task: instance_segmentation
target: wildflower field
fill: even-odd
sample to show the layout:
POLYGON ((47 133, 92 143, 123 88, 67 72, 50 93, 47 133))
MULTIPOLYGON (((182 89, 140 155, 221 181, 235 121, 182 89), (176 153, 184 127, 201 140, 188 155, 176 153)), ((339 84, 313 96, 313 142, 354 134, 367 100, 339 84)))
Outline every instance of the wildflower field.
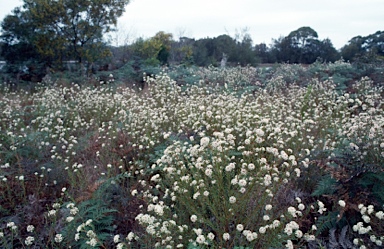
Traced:
POLYGON ((384 104, 383 77, 351 76, 356 70, 349 63, 337 62, 306 67, 295 65, 281 65, 268 69, 250 67, 165 69, 145 78, 144 90, 121 82, 123 72, 115 72, 110 81, 98 85, 46 83, 29 90, 10 91, 3 84, 0 96, 0 248, 7 248, 239 248, 384 248, 384 104))

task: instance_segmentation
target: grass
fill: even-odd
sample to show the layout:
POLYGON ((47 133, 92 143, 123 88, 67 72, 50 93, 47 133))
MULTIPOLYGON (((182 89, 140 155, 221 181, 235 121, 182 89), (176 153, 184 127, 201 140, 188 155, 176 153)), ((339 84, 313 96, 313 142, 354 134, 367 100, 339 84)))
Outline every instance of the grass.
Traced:
POLYGON ((307 67, 283 65, 267 71, 251 67, 222 69, 210 68, 176 68, 145 79, 147 87, 143 92, 114 79, 100 85, 56 84, 37 88, 32 92, 2 90, 0 98, 0 192, 0 244, 2 248, 216 248, 331 248, 338 245, 347 248, 380 248, 384 240, 383 233, 384 140, 383 91, 379 81, 373 81, 367 77, 335 83, 327 73, 351 72, 349 63, 336 63, 307 67))

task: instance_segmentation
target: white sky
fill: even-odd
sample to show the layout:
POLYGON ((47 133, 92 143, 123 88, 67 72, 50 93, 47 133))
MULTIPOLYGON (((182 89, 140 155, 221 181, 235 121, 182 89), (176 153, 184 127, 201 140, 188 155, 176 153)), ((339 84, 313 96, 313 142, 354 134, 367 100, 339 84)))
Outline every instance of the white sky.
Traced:
MULTIPOLYGON (((329 38, 338 50, 353 37, 359 35, 365 36, 374 33, 379 30, 384 30, 384 0, 236 0, 131 0, 124 14, 119 20, 119 41, 126 37, 130 40, 140 37, 148 38, 153 36, 159 31, 173 33, 176 40, 180 35, 194 38, 215 37, 222 34, 227 34, 233 37, 238 32, 247 27, 248 32, 252 37, 254 44, 265 43, 269 45, 273 40, 282 36, 286 36, 291 32, 303 26, 309 26, 318 32, 319 39, 329 38)), ((0 0, 0 21, 14 8, 23 4, 21 0, 0 0)))

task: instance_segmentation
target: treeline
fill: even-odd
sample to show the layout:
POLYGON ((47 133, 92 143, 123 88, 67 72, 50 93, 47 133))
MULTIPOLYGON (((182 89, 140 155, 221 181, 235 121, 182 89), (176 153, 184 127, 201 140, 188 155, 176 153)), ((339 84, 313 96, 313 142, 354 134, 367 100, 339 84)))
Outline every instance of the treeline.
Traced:
POLYGON ((367 36, 357 36, 351 39, 340 51, 336 50, 329 39, 320 40, 316 31, 309 27, 302 27, 276 39, 269 45, 263 43, 254 45, 249 32, 244 32, 234 37, 225 34, 212 38, 195 39, 186 37, 174 38, 172 34, 164 32, 159 32, 151 38, 140 38, 132 43, 119 46, 112 46, 105 41, 106 34, 112 31, 116 25, 118 17, 122 15, 129 0, 114 1, 106 0, 98 0, 99 4, 95 4, 91 1, 73 0, 62 1, 24 0, 23 6, 15 8, 1 23, 0 48, 0 59, 5 61, 6 65, 1 67, 2 72, 15 78, 30 81, 38 81, 49 72, 59 72, 71 70, 77 70, 81 76, 87 77, 100 71, 120 68, 128 62, 140 71, 140 68, 147 66, 172 65, 220 66, 243 65, 257 65, 261 63, 291 63, 310 64, 316 61, 331 62, 342 59, 353 62, 365 62, 380 61, 384 56, 384 30, 367 36))
POLYGON ((129 60, 136 59, 148 65, 177 65, 181 64, 201 66, 209 66, 207 65, 220 66, 224 61, 226 65, 250 65, 254 66, 261 63, 283 63, 310 64, 317 61, 328 62, 332 62, 342 59, 352 62, 373 62, 384 58, 384 31, 378 31, 374 34, 369 35, 365 37, 359 36, 353 38, 343 47, 339 51, 335 49, 330 39, 320 40, 316 31, 309 27, 302 27, 291 32, 287 36, 276 39, 269 45, 263 43, 254 45, 251 37, 249 33, 244 33, 235 37, 224 34, 213 38, 205 38, 196 40, 192 38, 185 37, 181 37, 177 40, 173 39, 173 35, 169 33, 159 32, 153 37, 146 39, 139 38, 137 41, 131 44, 117 47, 111 47, 113 61, 118 64, 124 64, 129 60))
POLYGON ((138 41, 130 45, 113 49, 116 55, 122 55, 128 57, 139 57, 145 61, 163 64, 193 64, 199 66, 206 66, 211 65, 218 66, 225 62, 230 65, 256 65, 260 63, 295 63, 310 64, 318 60, 333 62, 340 59, 341 55, 334 47, 329 39, 319 40, 317 32, 309 27, 303 27, 293 31, 286 37, 282 37, 273 41, 273 45, 260 44, 254 45, 251 37, 247 32, 234 38, 228 35, 222 35, 212 38, 205 38, 196 40, 191 38, 181 37, 178 41, 172 40, 172 34, 167 34, 163 32, 159 32, 153 37, 146 40, 139 39, 138 41))

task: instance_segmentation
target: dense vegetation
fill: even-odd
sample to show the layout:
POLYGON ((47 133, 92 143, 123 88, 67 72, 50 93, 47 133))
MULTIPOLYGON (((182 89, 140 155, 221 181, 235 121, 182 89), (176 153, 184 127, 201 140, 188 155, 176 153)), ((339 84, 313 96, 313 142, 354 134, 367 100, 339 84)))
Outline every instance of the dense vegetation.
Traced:
POLYGON ((155 36, 114 47, 104 41, 105 34, 112 30, 129 0, 71 0, 65 1, 25 0, 23 5, 2 21, 1 56, 7 63, 1 68, 0 97, 0 241, 0 248, 228 248, 383 248, 384 236, 384 82, 384 32, 354 37, 338 52, 329 39, 319 40, 317 32, 309 27, 303 27, 273 41, 272 45, 254 44, 246 30, 233 37, 226 35, 196 40, 184 36, 175 41, 172 34, 159 31, 155 36))
MULTIPOLYGON (((305 26, 291 32, 286 36, 282 36, 273 40, 272 44, 254 44, 247 29, 241 30, 232 37, 226 34, 211 38, 196 39, 184 37, 181 33, 176 40, 173 35, 161 31, 149 38, 139 38, 133 41, 120 42, 114 46, 107 42, 105 38, 112 35, 114 30, 117 36, 123 36, 115 28, 118 18, 122 15, 129 0, 101 0, 93 1, 79 0, 57 1, 35 0, 23 0, 23 6, 14 9, 1 23, 0 49, 0 57, 7 63, 2 69, 4 81, 20 83, 24 81, 31 82, 40 82, 43 77, 52 73, 74 71, 85 80, 97 76, 98 72, 118 69, 129 64, 134 66, 134 70, 141 71, 144 67, 165 65, 170 66, 180 65, 189 66, 238 66, 255 66, 259 64, 289 63, 294 64, 311 64, 315 62, 334 62, 342 58, 346 61, 360 63, 381 63, 384 55, 384 32, 380 31, 366 36, 355 36, 339 51, 335 49, 330 39, 320 40, 317 32, 310 27, 305 26)), ((124 40, 120 37, 119 41, 124 40)))
POLYGON ((92 85, 69 83, 59 78, 46 81, 36 87, 10 91, 4 84, 1 92, 0 135, 0 247, 8 248, 206 248, 383 248, 384 166, 383 68, 362 68, 340 61, 333 63, 317 63, 307 67, 284 64, 271 68, 240 67, 228 68, 203 68, 193 67, 159 68, 155 76, 146 77, 142 89, 124 81, 124 70, 115 72, 102 82, 92 85))

